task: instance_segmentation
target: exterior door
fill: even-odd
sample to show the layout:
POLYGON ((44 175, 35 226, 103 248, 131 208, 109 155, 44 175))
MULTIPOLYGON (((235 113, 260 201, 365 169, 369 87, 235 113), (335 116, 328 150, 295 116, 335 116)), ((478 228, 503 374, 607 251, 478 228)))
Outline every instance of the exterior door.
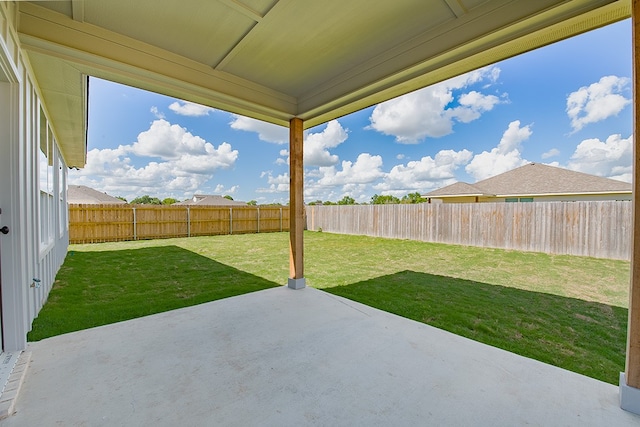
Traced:
MULTIPOLYGON (((0 349, 0 353, 4 348, 4 343, 2 331, 3 330, 2 319, 2 305, 3 307, 2 300, 2 269, 1 267, 2 261, 1 244, 0 247, 0 344, 3 346, 0 349)), ((2 220, 2 211, 0 208, 0 239, 4 235, 9 234, 9 226, 3 225, 2 220)))

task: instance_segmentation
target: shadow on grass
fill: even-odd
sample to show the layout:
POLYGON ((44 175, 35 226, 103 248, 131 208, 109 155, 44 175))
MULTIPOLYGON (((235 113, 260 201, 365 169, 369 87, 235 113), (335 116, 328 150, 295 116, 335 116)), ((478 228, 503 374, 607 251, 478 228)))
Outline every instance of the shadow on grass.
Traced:
POLYGON ((278 286, 279 284, 234 268, 176 246, 157 247, 126 250, 86 252, 69 252, 57 276, 47 302, 33 323, 32 331, 27 335, 30 342, 65 333, 126 320, 278 286))
POLYGON ((624 370, 626 343, 627 309, 593 302, 454 278, 410 271, 404 271, 349 285, 323 289, 328 292, 389 312, 434 326, 471 339, 614 384, 618 383, 619 372, 624 370))

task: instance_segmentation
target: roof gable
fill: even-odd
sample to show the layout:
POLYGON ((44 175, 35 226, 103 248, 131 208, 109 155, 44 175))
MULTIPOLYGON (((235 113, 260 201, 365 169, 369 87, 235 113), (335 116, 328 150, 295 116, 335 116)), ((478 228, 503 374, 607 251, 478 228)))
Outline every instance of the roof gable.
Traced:
POLYGON ((67 201, 71 204, 125 204, 126 202, 86 186, 80 185, 69 185, 67 192, 67 201))
POLYGON ((457 182, 447 186, 433 191, 423 196, 426 197, 435 197, 439 196, 443 197, 474 196, 484 196, 491 195, 486 193, 480 188, 474 185, 463 182, 457 182))
POLYGON ((475 183, 474 186, 481 189, 487 193, 497 195, 525 195, 548 194, 571 194, 621 192, 631 192, 631 184, 624 182, 557 167, 536 163, 531 163, 515 169, 475 183))

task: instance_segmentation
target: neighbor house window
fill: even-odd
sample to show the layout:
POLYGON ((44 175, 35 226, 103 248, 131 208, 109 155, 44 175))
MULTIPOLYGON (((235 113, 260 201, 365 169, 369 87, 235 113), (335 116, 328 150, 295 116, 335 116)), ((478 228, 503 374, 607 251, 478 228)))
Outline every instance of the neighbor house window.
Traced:
POLYGON ((505 202, 513 203, 516 202, 533 202, 533 197, 523 197, 521 198, 513 197, 511 198, 505 198, 505 202))

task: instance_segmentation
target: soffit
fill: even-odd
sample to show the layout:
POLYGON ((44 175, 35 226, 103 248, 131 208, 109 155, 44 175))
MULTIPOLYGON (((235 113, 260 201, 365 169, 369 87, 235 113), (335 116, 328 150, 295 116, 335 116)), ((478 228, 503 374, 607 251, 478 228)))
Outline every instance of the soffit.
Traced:
MULTIPOLYGON (((61 135, 78 134, 86 118, 86 103, 69 102, 83 97, 82 75, 92 75, 282 125, 298 116, 310 127, 482 66, 627 17, 630 13, 630 0, 398 0, 383 2, 364 0, 192 0, 188 2, 172 0, 67 0, 63 1, 19 2, 18 30, 22 46, 27 52, 61 144, 78 144, 61 135), (59 89, 61 79, 65 81, 62 95, 59 89)), ((80 165, 82 159, 68 160, 70 165, 80 165)))

